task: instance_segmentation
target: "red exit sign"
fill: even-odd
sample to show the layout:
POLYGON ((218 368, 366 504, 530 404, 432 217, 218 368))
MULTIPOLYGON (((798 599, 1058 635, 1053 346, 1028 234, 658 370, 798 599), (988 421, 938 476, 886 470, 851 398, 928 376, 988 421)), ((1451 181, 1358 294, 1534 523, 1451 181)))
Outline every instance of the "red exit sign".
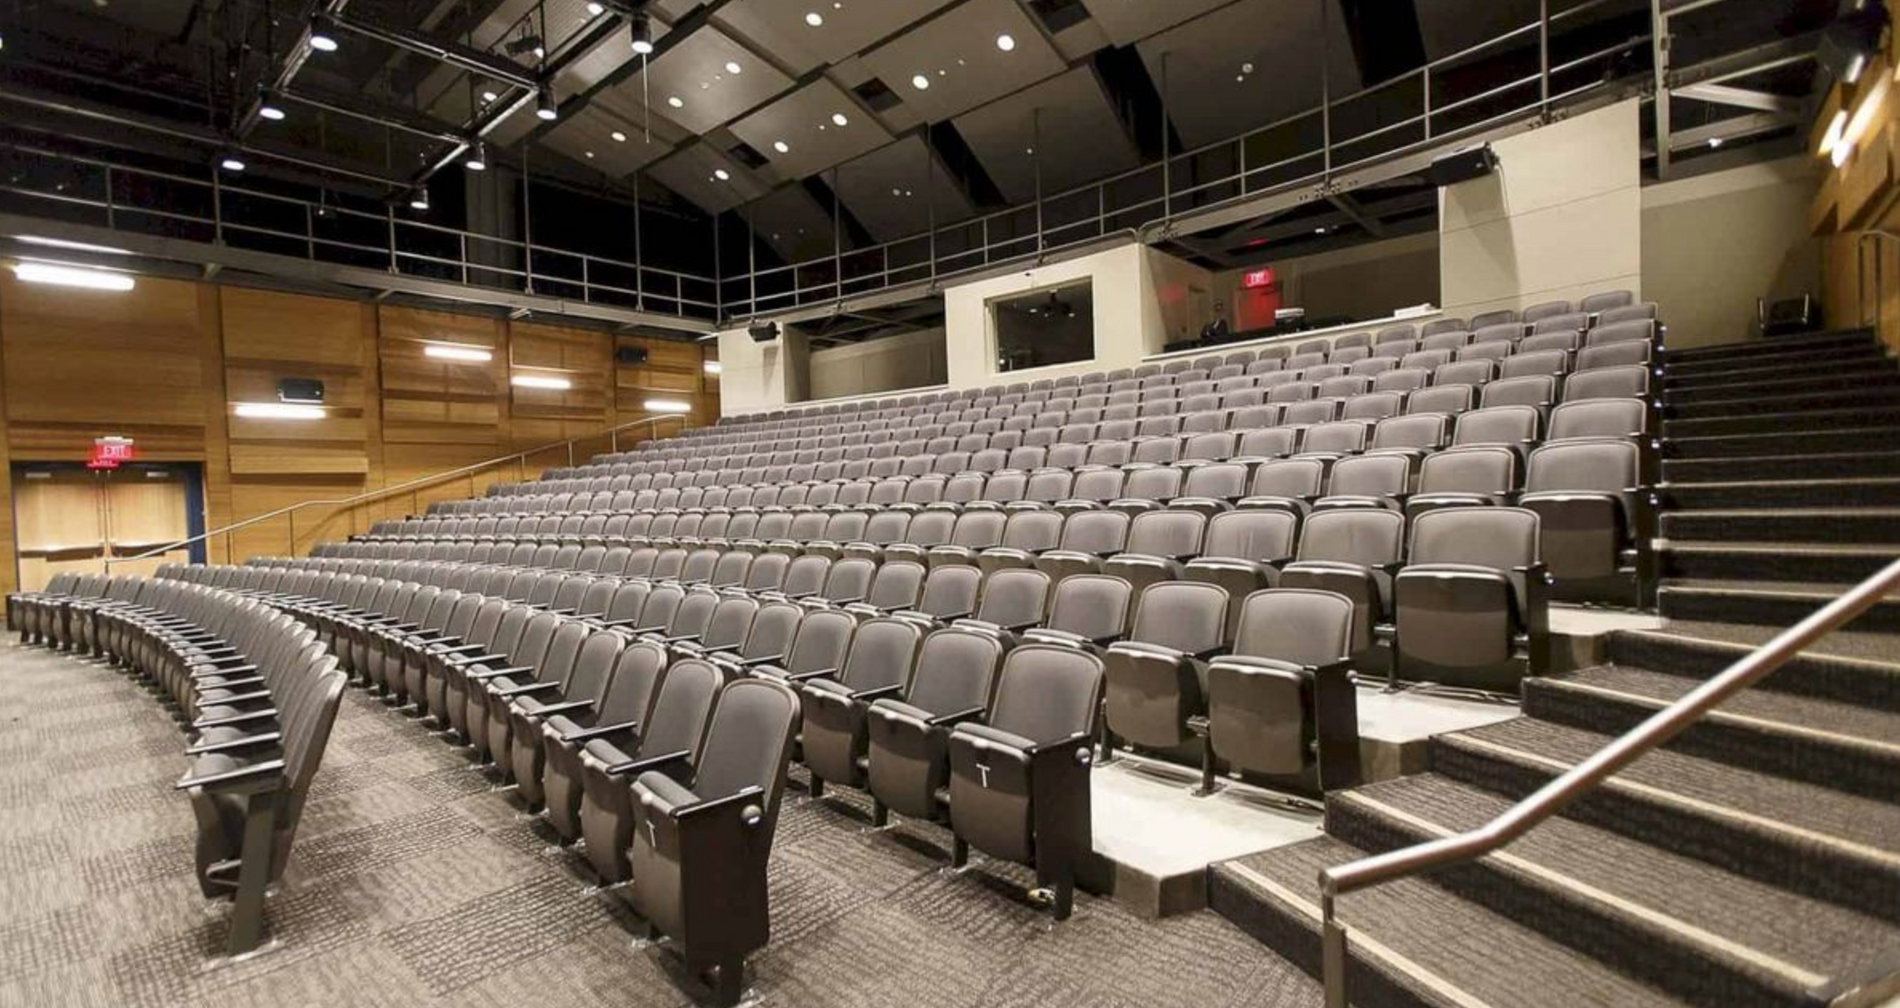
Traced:
POLYGON ((1242 285, 1244 289, 1256 289, 1272 287, 1274 283, 1274 270, 1270 267, 1245 273, 1243 277, 1242 285))
POLYGON ((101 437, 94 440, 87 466, 93 469, 115 469, 124 463, 135 460, 134 443, 132 439, 121 437, 101 437))

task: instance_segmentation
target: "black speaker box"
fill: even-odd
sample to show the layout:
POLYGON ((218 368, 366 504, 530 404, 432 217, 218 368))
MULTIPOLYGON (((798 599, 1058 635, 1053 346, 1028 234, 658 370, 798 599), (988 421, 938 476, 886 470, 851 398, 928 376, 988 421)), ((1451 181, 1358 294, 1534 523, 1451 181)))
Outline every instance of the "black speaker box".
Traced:
POLYGON ((321 404, 324 400, 324 383, 319 380, 303 378, 285 378, 279 380, 277 387, 280 402, 293 403, 321 404))
POLYGON ((649 358, 649 352, 647 348, 638 346, 619 346, 615 352, 616 363, 628 365, 636 365, 645 363, 649 358))
POLYGON ((1455 151, 1433 161, 1425 173, 1427 180, 1437 186, 1443 187, 1478 178, 1491 174, 1496 170, 1498 162, 1488 144, 1455 151))

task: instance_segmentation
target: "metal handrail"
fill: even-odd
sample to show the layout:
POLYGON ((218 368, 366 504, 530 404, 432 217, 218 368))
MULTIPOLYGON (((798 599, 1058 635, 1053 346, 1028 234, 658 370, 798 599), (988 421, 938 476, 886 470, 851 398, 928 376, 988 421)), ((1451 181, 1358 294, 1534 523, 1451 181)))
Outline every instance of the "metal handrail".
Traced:
POLYGON ((306 500, 149 550, 136 556, 107 559, 106 566, 149 559, 224 535, 228 552, 231 535, 246 528, 287 515, 291 517, 290 546, 295 549, 295 513, 305 508, 318 507, 352 508, 381 498, 406 492, 413 493, 435 483, 470 475, 484 470, 515 463, 523 467, 531 456, 566 447, 570 466, 574 463, 574 447, 581 442, 608 438, 611 451, 618 451, 620 432, 639 426, 689 418, 686 413, 662 413, 614 426, 588 435, 550 443, 512 454, 437 473, 340 499, 306 500))
POLYGON ((1735 694, 1771 674, 1818 639, 1838 629, 1900 587, 1899 559, 1766 643, 1479 828, 1321 870, 1322 966, 1326 1008, 1347 1008, 1346 970, 1347 932, 1336 916, 1335 900, 1340 896, 1431 870, 1469 862, 1500 849, 1560 811, 1645 754, 1667 743, 1735 694))

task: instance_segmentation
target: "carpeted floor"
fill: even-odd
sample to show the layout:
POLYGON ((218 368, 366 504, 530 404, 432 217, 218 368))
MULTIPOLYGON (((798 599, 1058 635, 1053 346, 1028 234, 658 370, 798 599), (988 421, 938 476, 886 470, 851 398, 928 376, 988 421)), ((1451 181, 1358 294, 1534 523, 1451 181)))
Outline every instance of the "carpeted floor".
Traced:
MULTIPOLYGON (((0 661, 0 1005, 231 1006, 666 1006, 691 1004, 705 989, 682 976, 667 946, 631 947, 637 925, 617 893, 589 893, 580 860, 552 848, 510 795, 494 792, 463 755, 358 691, 349 692, 307 810, 289 875, 269 906, 278 945, 245 962, 220 961, 223 915, 199 895, 191 874, 192 824, 186 799, 169 788, 186 766, 179 731, 148 694, 110 669, 8 642, 0 661)), ((773 944, 752 960, 749 996, 759 1003, 795 1006, 1268 1006, 1317 1004, 1317 987, 1304 975, 1210 912, 1149 923, 1107 900, 1081 897, 1073 919, 1057 926, 1021 899, 1022 872, 982 860, 962 876, 944 873, 947 833, 912 823, 882 834, 863 833, 865 808, 846 801, 813 802, 793 788, 782 816, 772 866, 773 944)))

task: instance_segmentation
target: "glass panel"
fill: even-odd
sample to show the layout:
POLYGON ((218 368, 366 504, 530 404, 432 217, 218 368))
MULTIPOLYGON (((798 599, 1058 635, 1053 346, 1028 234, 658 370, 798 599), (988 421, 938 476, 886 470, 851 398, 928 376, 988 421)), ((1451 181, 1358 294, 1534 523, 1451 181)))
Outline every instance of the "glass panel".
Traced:
POLYGON ((1089 279, 1032 293, 991 301, 999 371, 1011 371, 1090 360, 1094 355, 1093 280, 1089 279))

